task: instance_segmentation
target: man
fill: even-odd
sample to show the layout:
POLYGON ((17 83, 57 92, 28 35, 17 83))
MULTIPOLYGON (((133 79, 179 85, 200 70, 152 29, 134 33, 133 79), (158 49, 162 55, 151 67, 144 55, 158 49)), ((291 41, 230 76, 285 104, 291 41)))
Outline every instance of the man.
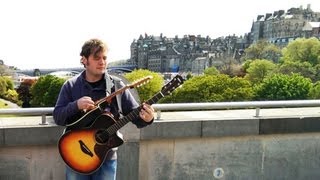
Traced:
MULTIPOLYGON (((84 66, 85 70, 77 76, 65 82, 61 89, 53 114, 54 119, 57 125, 65 126, 73 123, 79 119, 84 112, 93 108, 96 101, 105 97, 115 91, 113 80, 113 78, 106 73, 107 61, 107 57, 106 55, 108 50, 106 44, 98 39, 90 39, 84 43, 80 54, 81 58, 81 62, 84 66)), ((117 162, 116 149, 112 149, 108 153, 105 160, 99 169, 92 174, 88 175, 80 174, 67 167, 66 172, 66 180, 79 180, 90 179, 99 180, 106 179, 115 180, 116 176, 116 170, 117 162)), ((119 109, 122 109, 122 113, 124 116, 139 106, 139 105, 127 89, 121 96, 121 107, 119 108, 116 98, 113 98, 111 104, 106 106, 105 111, 111 112, 116 119, 119 118, 119 109)), ((131 121, 139 128, 141 128, 152 123, 154 118, 153 114, 155 110, 149 105, 144 103, 139 113, 139 117, 131 121)), ((85 126, 90 126, 92 122, 90 122, 85 126)))

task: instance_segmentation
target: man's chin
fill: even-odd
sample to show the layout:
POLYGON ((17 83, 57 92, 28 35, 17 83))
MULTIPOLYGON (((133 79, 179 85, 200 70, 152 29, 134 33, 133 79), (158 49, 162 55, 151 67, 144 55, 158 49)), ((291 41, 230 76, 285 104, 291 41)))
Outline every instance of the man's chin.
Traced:
POLYGON ((97 72, 101 73, 101 74, 105 73, 106 69, 98 69, 97 72))

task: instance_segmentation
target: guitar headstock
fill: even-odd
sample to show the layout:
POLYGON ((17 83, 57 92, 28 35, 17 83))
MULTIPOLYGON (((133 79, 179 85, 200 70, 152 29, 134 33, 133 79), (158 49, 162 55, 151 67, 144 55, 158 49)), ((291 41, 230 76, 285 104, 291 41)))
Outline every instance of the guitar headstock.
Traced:
POLYGON ((176 75, 173 79, 164 86, 162 87, 161 92, 164 95, 172 94, 170 93, 173 91, 181 85, 183 84, 184 80, 180 75, 176 75))
POLYGON ((150 76, 146 76, 146 77, 139 79, 128 85, 126 86, 130 88, 138 87, 147 83, 151 81, 150 80, 154 77, 150 76))

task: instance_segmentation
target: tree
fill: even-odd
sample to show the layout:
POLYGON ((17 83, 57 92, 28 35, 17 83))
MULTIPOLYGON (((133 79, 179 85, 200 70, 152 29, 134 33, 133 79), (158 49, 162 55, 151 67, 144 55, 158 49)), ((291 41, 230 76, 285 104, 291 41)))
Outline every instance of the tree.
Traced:
POLYGON ((187 103, 194 102, 207 102, 228 101, 234 101, 251 100, 253 96, 253 90, 250 82, 242 78, 235 77, 231 78, 229 76, 222 74, 217 75, 208 75, 196 76, 184 82, 183 86, 172 93, 172 95, 161 102, 187 103))
POLYGON ((0 76, 0 97, 4 97, 7 90, 7 86, 6 81, 3 77, 0 76))
POLYGON ((6 76, 0 76, 0 97, 6 98, 5 97, 7 96, 5 96, 8 90, 13 90, 14 88, 14 84, 11 78, 10 78, 6 76))
POLYGON ((149 99, 157 93, 162 87, 164 83, 164 81, 161 75, 157 73, 149 71, 150 70, 138 69, 140 70, 135 70, 131 72, 124 75, 126 79, 132 83, 133 82, 136 80, 143 78, 147 76, 151 76, 153 77, 150 81, 150 82, 142 86, 138 87, 137 88, 137 89, 141 102, 143 102, 149 99))
POLYGON ((243 61, 250 59, 266 59, 271 60, 274 62, 278 62, 278 60, 281 54, 281 49, 275 45, 266 41, 267 40, 260 40, 255 43, 250 45, 246 50, 245 48, 245 54, 243 58, 243 61))
POLYGON ((268 77, 259 85, 255 88, 256 95, 256 99, 261 100, 288 100, 307 99, 309 91, 312 86, 311 80, 309 78, 305 78, 302 76, 298 74, 287 75, 281 74, 272 74, 274 75, 268 77))
POLYGON ((187 80, 193 77, 193 75, 189 72, 186 76, 186 78, 187 80))
POLYGON ((216 68, 212 66, 212 67, 207 68, 204 70, 204 74, 207 75, 215 75, 219 74, 219 72, 216 68))
POLYGON ((41 73, 40 69, 36 68, 38 69, 34 69, 33 74, 33 76, 40 76, 41 74, 41 73))
POLYGON ((268 76, 268 75, 272 74, 275 69, 276 65, 272 62, 268 60, 262 59, 256 59, 258 60, 254 60, 250 63, 248 68, 246 69, 247 73, 245 76, 245 78, 246 78, 254 84, 262 82, 262 80, 268 76))
POLYGON ((22 101, 22 107, 30 107, 31 105, 30 106, 30 101, 32 97, 30 91, 31 86, 34 84, 35 84, 36 80, 34 79, 26 79, 22 81, 17 89, 18 95, 19 93, 18 99, 22 101))
POLYGON ((307 39, 303 38, 299 38, 294 41, 290 42, 282 51, 283 58, 282 56, 281 61, 282 62, 292 61, 295 62, 308 62, 313 66, 314 66, 320 63, 320 41, 316 38, 311 38, 307 39))
POLYGON ((280 64, 278 70, 277 68, 277 72, 284 74, 288 74, 289 75, 293 73, 299 74, 307 78, 309 78, 313 80, 314 81, 316 81, 316 68, 312 67, 312 65, 308 62, 299 62, 287 61, 282 64, 280 64))
POLYGON ((35 84, 31 86, 31 91, 32 99, 30 102, 32 106, 37 107, 50 107, 54 106, 58 97, 60 89, 65 81, 65 79, 61 78, 51 75, 47 75, 45 76, 41 76, 35 84))
POLYGON ((314 66, 315 72, 314 81, 320 81, 320 64, 318 64, 314 66))
POLYGON ((319 99, 320 97, 320 81, 319 81, 314 84, 313 85, 310 90, 309 93, 309 95, 308 96, 312 99, 319 99))
POLYGON ((0 76, 12 76, 13 72, 10 68, 7 68, 9 67, 3 64, 2 66, 0 63, 0 76))
POLYGON ((218 67, 218 69, 221 74, 225 74, 230 76, 234 76, 232 75, 236 74, 234 69, 238 63, 235 59, 231 58, 226 58, 223 62, 223 64, 218 67))

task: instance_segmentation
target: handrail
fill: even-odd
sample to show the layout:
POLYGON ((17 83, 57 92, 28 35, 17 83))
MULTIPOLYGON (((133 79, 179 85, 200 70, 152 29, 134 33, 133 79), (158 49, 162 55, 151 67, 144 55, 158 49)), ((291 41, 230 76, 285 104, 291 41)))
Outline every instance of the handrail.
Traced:
POLYGON ((51 115, 53 112, 54 107, 38 107, 36 108, 8 108, 0 109, 0 115, 14 115, 31 116, 41 116, 41 121, 40 125, 47 125, 46 117, 47 115, 51 115))
MULTIPOLYGON (((284 100, 282 101, 254 101, 232 102, 223 102, 201 103, 183 103, 161 104, 152 104, 153 107, 157 113, 157 119, 160 119, 161 111, 173 111, 194 110, 204 110, 227 109, 245 109, 252 108, 250 109, 256 108, 256 117, 259 117, 260 109, 263 108, 296 107, 315 107, 320 106, 320 100, 284 100)), ((0 109, 0 115, 42 115, 42 120, 41 124, 43 125, 47 124, 46 119, 46 115, 52 115, 53 111, 53 107, 45 107, 41 108, 14 108, 0 109)))

